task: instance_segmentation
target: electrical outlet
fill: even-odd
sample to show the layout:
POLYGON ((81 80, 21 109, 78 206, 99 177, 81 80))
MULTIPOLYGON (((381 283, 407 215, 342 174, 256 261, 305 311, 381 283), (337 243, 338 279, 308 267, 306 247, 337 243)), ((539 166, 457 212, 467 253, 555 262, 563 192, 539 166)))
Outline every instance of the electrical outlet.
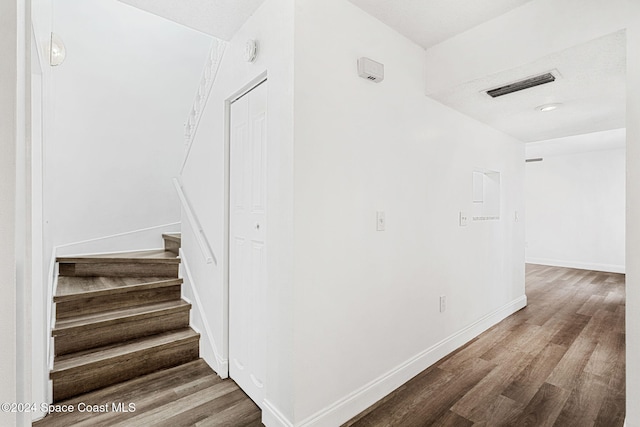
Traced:
POLYGON ((444 296, 440 296, 440 301, 439 299, 440 305, 440 311, 441 313, 446 311, 446 296, 442 295, 444 296))

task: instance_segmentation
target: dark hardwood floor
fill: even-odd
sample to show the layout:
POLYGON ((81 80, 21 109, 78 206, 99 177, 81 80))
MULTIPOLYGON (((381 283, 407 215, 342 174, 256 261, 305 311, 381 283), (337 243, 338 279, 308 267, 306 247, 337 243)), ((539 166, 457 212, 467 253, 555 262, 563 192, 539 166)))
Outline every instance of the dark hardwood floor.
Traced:
POLYGON ((624 275, 527 264, 526 273, 528 307, 514 314, 423 372, 344 425, 352 427, 391 426, 410 427, 415 426, 496 427, 500 426, 613 427, 623 426, 625 411, 625 298, 624 275))
POLYGON ((200 359, 189 363, 141 377, 57 403, 56 405, 71 405, 75 411, 64 413, 51 413, 42 420, 33 424, 34 427, 56 427, 77 426, 110 427, 114 426, 141 427, 157 426, 174 427, 196 426, 201 427, 262 427, 260 410, 231 379, 222 380, 200 359))

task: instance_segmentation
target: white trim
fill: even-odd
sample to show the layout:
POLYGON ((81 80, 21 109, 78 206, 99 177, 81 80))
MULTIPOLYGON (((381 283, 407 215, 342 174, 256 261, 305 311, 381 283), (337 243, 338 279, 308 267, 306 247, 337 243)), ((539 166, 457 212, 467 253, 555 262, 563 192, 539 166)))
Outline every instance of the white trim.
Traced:
POLYGON ((465 328, 437 343, 401 364, 323 409, 308 417, 295 426, 308 427, 333 426, 340 425, 378 401, 439 360, 507 317, 521 309, 527 305, 527 296, 523 295, 483 317, 465 328))
MULTIPOLYGON (((54 359, 54 340, 52 335, 52 331, 55 324, 55 319, 56 313, 55 306, 53 302, 53 296, 57 290, 58 280, 58 265, 56 261, 57 257, 57 247, 52 247, 51 259, 49 267, 47 293, 47 341, 46 345, 47 353, 47 365, 49 373, 53 369, 54 359)), ((53 383, 51 379, 48 379, 48 385, 45 394, 48 403, 53 403, 53 383)))
MULTIPOLYGON (((229 106, 236 101, 260 85, 267 81, 267 71, 264 71, 255 77, 232 95, 225 100, 225 103, 228 103, 229 106)), ((230 119, 230 114, 227 118, 230 119)))
POLYGON ((526 263, 560 267, 571 268, 604 272, 608 272, 625 274, 625 265, 616 265, 592 263, 586 263, 575 261, 558 260, 554 259, 535 258, 527 257, 525 261, 526 263))
POLYGON ((223 272, 223 300, 222 315, 223 323, 222 327, 223 333, 223 339, 225 352, 224 356, 229 359, 229 289, 230 229, 230 176, 231 118, 231 104, 258 86, 267 81, 269 73, 265 70, 256 76, 238 90, 229 96, 224 102, 224 141, 225 145, 224 150, 225 154, 224 161, 224 236, 223 255, 224 261, 222 266, 223 272))
POLYGON ((293 424, 269 401, 265 399, 262 406, 262 423, 267 427, 293 427, 293 424))
POLYGON ((221 378, 228 378, 228 360, 222 356, 219 352, 204 310, 204 306, 201 301, 197 288, 187 261, 182 249, 179 250, 181 261, 181 271, 184 273, 183 278, 183 286, 188 288, 191 295, 193 295, 193 301, 183 295, 182 298, 186 300, 192 304, 191 317, 191 327, 197 331, 193 324, 193 317, 197 314, 204 330, 204 335, 201 333, 200 345, 208 345, 216 360, 209 360, 205 357, 203 357, 208 364, 213 365, 212 367, 221 378))
POLYGON ((207 264, 214 263, 212 264, 217 265, 217 260, 211 249, 202 227, 196 217, 178 178, 173 177, 173 182, 183 209, 185 211, 189 224, 193 230, 198 244, 201 250, 203 256, 207 264))

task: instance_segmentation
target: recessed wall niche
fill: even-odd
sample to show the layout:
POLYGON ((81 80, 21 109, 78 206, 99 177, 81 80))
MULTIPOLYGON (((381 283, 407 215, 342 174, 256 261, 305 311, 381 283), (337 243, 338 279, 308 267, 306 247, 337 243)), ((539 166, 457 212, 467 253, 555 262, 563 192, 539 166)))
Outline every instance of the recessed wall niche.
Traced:
POLYGON ((472 193, 473 203, 472 218, 474 221, 493 220, 498 220, 500 217, 500 172, 478 168, 473 171, 473 188, 472 193))

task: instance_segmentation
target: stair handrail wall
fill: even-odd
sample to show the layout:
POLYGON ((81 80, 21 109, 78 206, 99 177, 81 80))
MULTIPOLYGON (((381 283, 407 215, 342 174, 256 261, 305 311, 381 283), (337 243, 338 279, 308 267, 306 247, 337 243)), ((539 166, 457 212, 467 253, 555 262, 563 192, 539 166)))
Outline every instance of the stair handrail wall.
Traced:
POLYGON ((189 225, 193 229, 196 239, 206 263, 217 265, 217 260, 209 244, 203 229, 192 208, 178 178, 173 178, 173 182, 183 209, 186 215, 189 225))
POLYGON ((208 100, 211 90, 216 78, 218 71, 227 43, 221 40, 214 39, 208 54, 207 60, 201 76, 200 83, 185 125, 185 153, 180 171, 180 175, 183 172, 190 154, 195 135, 197 132, 202 114, 208 100))

